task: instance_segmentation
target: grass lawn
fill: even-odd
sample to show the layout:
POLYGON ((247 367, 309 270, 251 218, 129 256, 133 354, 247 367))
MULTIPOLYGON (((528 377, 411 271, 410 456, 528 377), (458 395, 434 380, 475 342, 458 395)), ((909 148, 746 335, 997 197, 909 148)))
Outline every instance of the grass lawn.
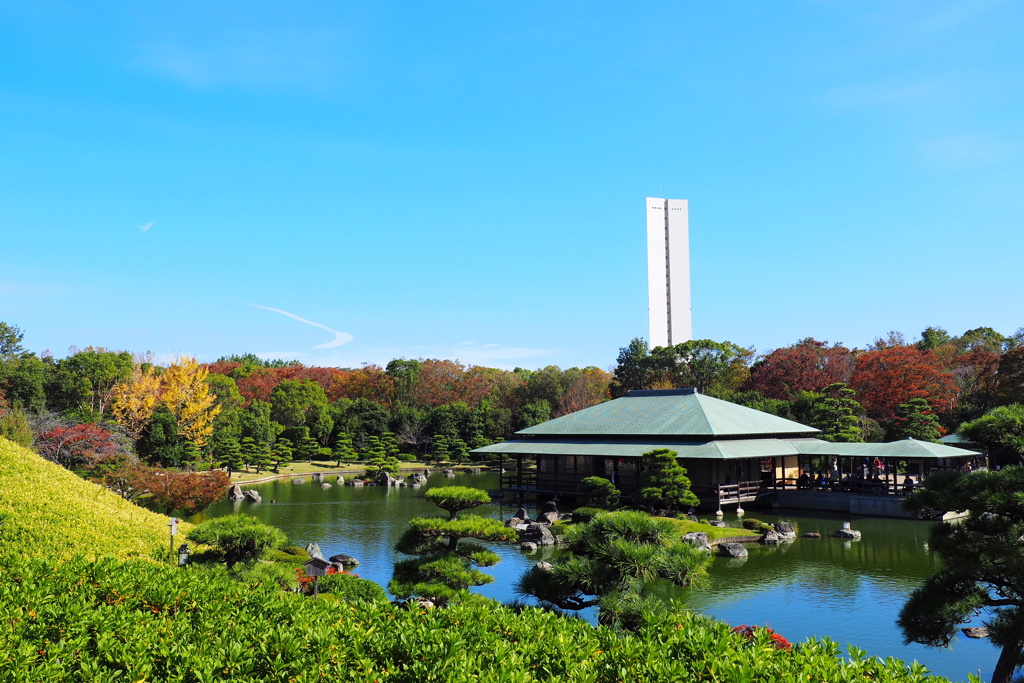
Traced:
POLYGON ((754 538, 760 537, 758 533, 744 528, 732 527, 718 527, 688 520, 678 519, 670 520, 679 528, 680 534, 685 534, 691 532, 703 532, 707 534, 709 541, 713 542, 725 538, 747 537, 754 538))
MULTIPOLYGON (((307 475, 319 472, 341 473, 346 475, 353 474, 362 474, 367 469, 364 463, 344 463, 338 468, 336 461, 319 461, 315 460, 311 463, 303 461, 290 463, 280 467, 276 473, 272 468, 266 469, 257 474, 253 467, 247 471, 233 472, 230 479, 234 483, 243 483, 278 476, 284 477, 291 476, 307 475)), ((430 465, 417 461, 402 461, 400 465, 400 472, 409 473, 442 467, 460 468, 465 467, 487 467, 483 463, 430 465)))

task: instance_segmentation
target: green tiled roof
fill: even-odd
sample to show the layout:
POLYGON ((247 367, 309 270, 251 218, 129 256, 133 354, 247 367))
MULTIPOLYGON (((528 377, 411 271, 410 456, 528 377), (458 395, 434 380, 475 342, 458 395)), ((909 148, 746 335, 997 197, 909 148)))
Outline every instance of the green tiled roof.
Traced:
POLYGON ((628 440, 613 441, 530 438, 514 440, 477 449, 474 453, 500 453, 510 455, 571 455, 617 457, 639 457, 651 450, 666 448, 674 451, 683 458, 723 460, 774 457, 800 454, 797 442, 775 439, 746 439, 688 442, 628 440))
POLYGON ((885 443, 846 443, 810 442, 799 445, 800 453, 812 455, 837 455, 849 457, 863 456, 868 457, 882 457, 908 459, 927 458, 953 458, 980 455, 974 451, 931 442, 920 441, 910 438, 898 441, 885 443))
POLYGON ((972 446, 976 445, 975 442, 971 441, 959 433, 952 433, 939 439, 939 442, 949 445, 955 445, 962 444, 966 446, 972 446))
POLYGON ((630 391, 627 396, 572 413, 520 431, 519 435, 579 436, 584 435, 690 437, 752 436, 813 435, 819 433, 817 429, 753 409, 697 393, 692 389, 654 391, 630 391))

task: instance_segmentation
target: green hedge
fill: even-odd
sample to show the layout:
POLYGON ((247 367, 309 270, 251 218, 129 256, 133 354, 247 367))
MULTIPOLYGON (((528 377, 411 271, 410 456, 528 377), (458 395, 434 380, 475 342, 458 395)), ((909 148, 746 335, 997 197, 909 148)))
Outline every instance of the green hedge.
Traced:
POLYGON ((618 632, 535 608, 511 609, 492 602, 472 600, 443 609, 399 609, 377 600, 342 606, 333 600, 315 600, 282 591, 271 581, 234 581, 223 567, 178 569, 145 561, 79 560, 55 566, 39 561, 6 564, 0 570, 0 602, 5 608, 0 633, 0 680, 11 683, 57 681, 173 681, 202 683, 217 681, 390 681, 407 683, 485 680, 498 683, 548 680, 571 681, 661 681, 737 683, 864 683, 919 683, 927 680, 922 667, 858 656, 843 663, 836 643, 809 640, 790 651, 778 650, 764 632, 750 639, 731 632, 727 625, 682 610, 644 627, 638 635, 618 632))

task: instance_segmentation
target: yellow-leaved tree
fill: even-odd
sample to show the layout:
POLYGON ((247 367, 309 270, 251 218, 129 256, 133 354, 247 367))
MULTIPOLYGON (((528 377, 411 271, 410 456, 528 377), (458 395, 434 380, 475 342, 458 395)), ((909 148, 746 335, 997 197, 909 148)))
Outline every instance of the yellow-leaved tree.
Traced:
POLYGON ((124 428, 126 433, 135 441, 139 439, 150 421, 161 394, 161 379, 152 364, 136 361, 130 377, 114 387, 110 409, 116 421, 124 428))
POLYGON ((209 373, 193 356, 182 356, 171 363, 163 374, 163 400, 176 417, 179 434, 199 448, 203 448, 212 434, 214 418, 221 412, 221 407, 215 404, 215 396, 206 380, 209 373))

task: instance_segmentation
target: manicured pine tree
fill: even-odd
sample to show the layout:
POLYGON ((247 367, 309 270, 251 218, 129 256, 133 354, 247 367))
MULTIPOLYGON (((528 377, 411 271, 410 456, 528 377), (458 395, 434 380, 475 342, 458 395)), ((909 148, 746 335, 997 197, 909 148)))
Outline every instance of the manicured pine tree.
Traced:
POLYGON ((475 540, 511 543, 518 539, 518 534, 498 520, 476 516, 458 517, 458 513, 490 502, 490 496, 483 490, 456 486, 431 489, 426 492, 425 498, 450 514, 448 518, 416 518, 410 521, 409 527, 395 547, 400 552, 418 557, 396 563, 393 578, 388 587, 393 594, 399 597, 421 596, 445 602, 456 598, 469 587, 492 582, 493 577, 475 568, 492 566, 500 560, 499 556, 475 540))
POLYGON ((291 443, 288 439, 281 437, 274 444, 271 450, 271 458, 274 467, 274 471, 278 472, 281 465, 286 465, 292 461, 294 450, 291 443))
POLYGON ((894 431, 896 438, 900 439, 909 437, 921 441, 937 441, 941 433, 941 429, 938 417, 932 413, 927 400, 923 398, 914 398, 898 407, 896 412, 895 427, 894 431))
POLYGON ((313 456, 318 454, 319 450, 319 445, 317 440, 307 434, 301 437, 295 447, 295 454, 298 459, 306 460, 308 463, 312 463, 313 456))
POLYGON ((337 436, 333 450, 333 456, 337 462, 339 468, 343 462, 347 463, 356 460, 357 455, 353 445, 351 436, 345 432, 340 432, 337 436))
POLYGON ((227 468, 229 473, 240 470, 244 462, 244 458, 241 447, 237 439, 231 438, 226 438, 219 443, 217 447, 217 456, 220 463, 227 468))
POLYGON ((816 402, 812 410, 811 425, 822 429, 821 439, 832 442, 850 443, 863 441, 859 415, 863 413, 863 409, 855 399, 856 392, 842 383, 835 383, 825 387, 821 393, 825 396, 816 402))
POLYGON ((448 435, 442 434, 435 434, 430 445, 429 452, 430 457, 436 462, 445 462, 450 459, 451 455, 448 435))
POLYGON ((676 511, 699 504, 699 498, 690 490, 691 482, 687 475, 687 470, 678 463, 676 452, 666 449, 658 449, 642 454, 641 463, 640 490, 638 494, 638 502, 652 510, 656 508, 664 508, 676 511))

